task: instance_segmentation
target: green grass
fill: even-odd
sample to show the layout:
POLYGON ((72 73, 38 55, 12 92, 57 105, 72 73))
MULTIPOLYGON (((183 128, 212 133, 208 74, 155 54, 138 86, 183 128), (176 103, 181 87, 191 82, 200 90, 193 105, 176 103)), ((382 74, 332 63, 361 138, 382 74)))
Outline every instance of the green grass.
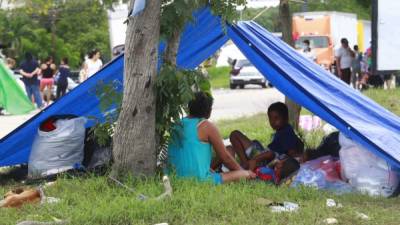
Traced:
POLYGON ((399 116, 400 116, 400 88, 396 88, 398 89, 387 90, 379 89, 370 89, 364 92, 365 96, 366 95, 390 111, 394 113, 399 116))
MULTIPOLYGON (((400 116, 400 88, 390 90, 376 89, 371 88, 371 89, 364 91, 363 94, 367 96, 379 104, 395 114, 400 116)), ((311 112, 304 108, 302 108, 301 115, 308 115, 312 114, 311 112)))
POLYGON ((230 84, 229 77, 230 67, 213 67, 215 66, 207 68, 207 70, 209 74, 211 85, 212 88, 215 89, 225 88, 229 88, 229 82, 230 84))
MULTIPOLYGON (((159 202, 153 200, 143 201, 137 200, 137 194, 141 193, 147 196, 156 196, 162 193, 163 189, 159 178, 150 178, 146 180, 137 180, 130 178, 126 181, 127 185, 136 189, 138 193, 131 193, 111 183, 104 177, 92 177, 75 179, 59 179, 56 185, 48 188, 45 194, 62 199, 61 203, 49 205, 27 205, 20 209, 0 209, 0 225, 15 224, 19 221, 30 219, 42 221, 49 221, 53 217, 70 221, 70 224, 108 224, 112 225, 139 224, 153 224, 166 222, 172 225, 191 224, 195 225, 212 224, 224 225, 259 224, 292 224, 299 225, 323 224, 324 219, 332 217, 337 218, 340 224, 375 224, 396 225, 400 224, 399 212, 400 208, 400 198, 383 199, 354 194, 338 196, 328 192, 314 190, 310 188, 294 189, 283 187, 278 188, 261 182, 246 182, 217 186, 211 184, 171 178, 171 182, 174 190, 173 197, 159 202), (255 203, 256 199, 261 197, 279 202, 290 201, 300 204, 300 210, 296 213, 289 213, 275 214, 270 212, 269 208, 255 203), (343 204, 343 208, 326 208, 325 203, 327 198, 332 198, 343 204), (360 212, 369 216, 370 220, 364 221, 356 217, 356 212, 360 212)), ((267 122, 266 114, 259 114, 251 117, 220 121, 218 125, 223 136, 227 138, 232 130, 240 129, 252 139, 258 139, 264 143, 268 143, 273 133, 267 122)), ((371 90, 364 93, 396 113, 400 113, 399 107, 400 91, 398 89, 388 92, 381 90, 371 90)), ((308 146, 315 145, 318 141, 320 134, 303 134, 308 146)), ((4 193, 17 184, 11 184, 0 187, 0 194, 4 193)))
MULTIPOLYGON (((27 205, 21 209, 0 209, 1 225, 15 224, 19 221, 31 219, 42 221, 49 221, 53 217, 70 221, 70 224, 122 224, 152 224, 164 222, 174 225, 193 224, 225 224, 229 225, 258 224, 321 224, 324 219, 331 217, 338 219, 341 224, 373 224, 398 225, 400 221, 398 217, 400 198, 389 199, 373 198, 355 194, 339 196, 326 192, 313 190, 309 188, 297 189, 292 189, 285 187, 278 188, 261 182, 246 182, 217 186, 206 183, 199 183, 188 180, 177 180, 172 177, 172 184, 174 191, 172 198, 161 201, 150 200, 146 201, 137 200, 137 194, 129 192, 108 182, 105 177, 93 177, 89 179, 60 179, 55 186, 48 188, 46 192, 48 196, 54 196, 63 200, 59 203, 39 206, 35 205, 27 205), (300 210, 296 213, 273 214, 268 207, 254 203, 257 198, 266 198, 276 202, 289 201, 300 204, 300 210), (326 208, 325 203, 327 198, 332 198, 343 204, 343 208, 336 209, 326 208), (366 213, 370 218, 368 222, 356 218, 356 212, 366 213)), ((126 184, 136 189, 138 193, 142 193, 147 196, 157 196, 163 191, 158 179, 152 179, 141 181, 129 179, 126 184)), ((0 191, 5 192, 6 188, 0 186, 0 191)))

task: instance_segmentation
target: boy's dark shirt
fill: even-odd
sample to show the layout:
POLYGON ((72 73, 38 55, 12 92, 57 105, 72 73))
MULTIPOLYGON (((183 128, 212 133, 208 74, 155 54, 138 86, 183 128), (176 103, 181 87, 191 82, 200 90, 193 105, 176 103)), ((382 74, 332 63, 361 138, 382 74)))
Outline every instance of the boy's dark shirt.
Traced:
MULTIPOLYGON (((38 67, 39 69, 39 65, 36 60, 31 60, 33 61, 25 61, 21 63, 20 68, 21 69, 25 72, 27 73, 31 73, 34 72, 38 67)), ((25 84, 26 85, 35 85, 39 84, 39 81, 37 75, 32 76, 31 78, 23 76, 22 80, 25 84)))
POLYGON ((301 151, 303 149, 298 149, 301 148, 302 142, 299 138, 295 133, 292 127, 288 124, 279 130, 277 130, 273 137, 272 141, 268 146, 269 149, 279 154, 288 154, 288 151, 291 150, 301 151))

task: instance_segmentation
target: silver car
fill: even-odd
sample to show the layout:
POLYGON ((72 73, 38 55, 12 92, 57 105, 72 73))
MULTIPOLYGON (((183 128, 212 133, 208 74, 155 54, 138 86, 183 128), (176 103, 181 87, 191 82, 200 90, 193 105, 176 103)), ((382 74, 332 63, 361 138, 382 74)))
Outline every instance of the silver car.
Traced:
POLYGON ((232 71, 231 69, 230 78, 230 89, 234 89, 238 87, 242 89, 246 86, 244 85, 252 84, 259 85, 264 88, 265 88, 270 85, 267 79, 253 66, 249 60, 245 59, 240 59, 238 60, 234 60, 234 65, 232 71))

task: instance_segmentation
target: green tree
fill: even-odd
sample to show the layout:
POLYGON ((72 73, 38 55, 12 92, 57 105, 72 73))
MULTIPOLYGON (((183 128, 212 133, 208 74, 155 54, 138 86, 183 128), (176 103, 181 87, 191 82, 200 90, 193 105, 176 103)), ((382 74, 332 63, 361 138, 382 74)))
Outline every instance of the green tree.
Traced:
MULTIPOLYGON (((363 19, 370 20, 371 18, 371 0, 326 0, 322 2, 319 0, 308 0, 308 11, 337 11, 342 12, 353 13, 357 14, 359 19, 363 19)), ((292 12, 302 12, 302 4, 291 4, 291 8, 292 12)))
MULTIPOLYGON (((143 13, 129 20, 125 49, 124 91, 121 110, 115 132, 113 151, 115 158, 113 169, 113 175, 120 175, 129 172, 135 175, 152 175, 156 170, 156 157, 157 149, 168 134, 172 123, 185 105, 192 97, 190 82, 196 82, 196 76, 185 76, 189 74, 194 75, 194 71, 183 71, 176 68, 176 57, 180 39, 180 35, 186 23, 192 20, 192 15, 194 11, 208 5, 214 13, 221 16, 224 21, 232 21, 237 15, 236 6, 245 4, 245 0, 226 0, 222 1, 194 0, 178 0, 172 1, 162 0, 161 10, 157 8, 157 4, 152 1, 147 1, 148 5, 143 13), (164 62, 156 81, 157 62, 156 58, 159 40, 158 35, 167 42, 167 47, 163 56, 164 62), (167 82, 171 88, 156 85, 163 81, 167 82), (156 117, 163 120, 157 120, 156 128, 156 117), (159 29, 157 33, 157 25, 159 25, 159 29), (161 102, 160 97, 164 98, 161 102)), ((130 5, 131 9, 135 0, 132 0, 130 5)))
POLYGON ((20 60, 25 52, 30 51, 40 59, 53 54, 58 61, 61 57, 68 57, 73 68, 79 67, 84 56, 92 49, 97 48, 102 52, 104 61, 110 60, 110 50, 106 9, 110 8, 116 0, 100 1, 102 0, 70 0, 66 1, 54 0, 27 0, 22 7, 14 9, 8 11, 0 10, 0 42, 11 45, 7 52, 9 56, 14 57, 20 60))
MULTIPOLYGON (((371 20, 371 0, 326 0, 322 3, 321 0, 308 0, 308 11, 337 11, 342 12, 353 13, 357 14, 359 19, 371 20)), ((282 27, 281 20, 276 18, 279 18, 279 7, 271 7, 265 11, 258 17, 254 20, 268 30, 272 32, 282 32, 282 27)), ((257 9, 247 8, 243 11, 242 20, 251 20, 257 15, 265 9, 257 9)), ((290 3, 290 7, 291 13, 301 12, 303 4, 294 1, 290 3)))
POLYGON ((276 19, 279 17, 279 11, 278 7, 271 7, 264 11, 266 9, 260 8, 262 9, 256 9, 248 8, 243 11, 242 18, 244 20, 253 20, 271 32, 281 32, 281 26, 280 19, 276 19), (255 17, 258 15, 259 15, 256 19, 255 17), (258 14, 262 13, 261 15, 258 14))

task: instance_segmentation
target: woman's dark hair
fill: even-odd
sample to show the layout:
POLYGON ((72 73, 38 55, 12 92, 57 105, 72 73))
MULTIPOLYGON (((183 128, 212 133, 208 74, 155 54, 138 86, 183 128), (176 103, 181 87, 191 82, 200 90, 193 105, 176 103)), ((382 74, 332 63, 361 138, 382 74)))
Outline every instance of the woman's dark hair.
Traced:
POLYGON ((53 57, 52 56, 48 56, 45 60, 45 62, 47 62, 52 61, 53 63, 53 57))
POLYGON ((302 42, 305 44, 310 45, 310 41, 307 39, 302 42))
POLYGON ((33 56, 32 53, 28 52, 26 54, 25 52, 25 57, 26 61, 30 62, 31 61, 33 60, 33 56))
POLYGON ((346 38, 342 38, 341 41, 342 44, 348 44, 348 40, 346 38))
POLYGON ((62 62, 66 65, 70 62, 69 61, 67 57, 63 57, 65 58, 62 58, 62 62))
POLYGON ((286 105, 284 103, 280 102, 276 102, 276 103, 271 104, 268 109, 268 114, 273 111, 278 113, 280 115, 285 119, 288 119, 289 115, 288 117, 288 109, 286 105))
POLYGON ((213 103, 213 99, 211 95, 207 93, 201 92, 196 92, 195 95, 194 99, 190 101, 188 105, 190 117, 191 116, 199 118, 208 118, 211 114, 212 107, 213 103))
POLYGON ((88 55, 89 59, 91 59, 99 52, 101 52, 97 49, 92 49, 94 50, 90 51, 88 55))

